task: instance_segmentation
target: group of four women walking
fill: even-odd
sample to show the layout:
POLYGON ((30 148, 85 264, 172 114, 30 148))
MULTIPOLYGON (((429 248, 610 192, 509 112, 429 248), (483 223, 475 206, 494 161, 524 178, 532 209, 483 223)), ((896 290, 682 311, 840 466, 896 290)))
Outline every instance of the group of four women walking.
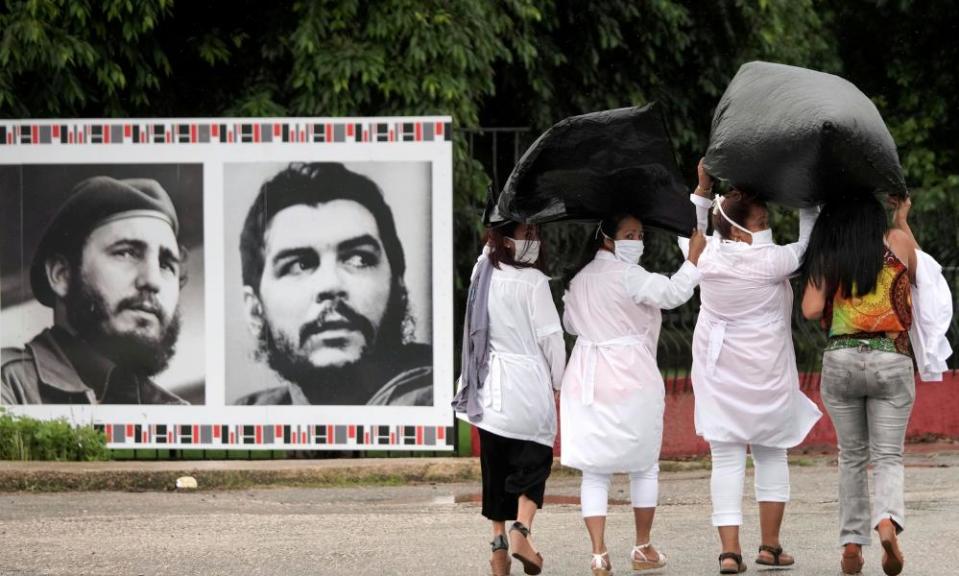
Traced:
POLYGON ((656 507, 665 392, 656 357, 662 310, 681 306, 700 288, 701 306, 692 342, 696 432, 710 444, 712 519, 721 539, 720 574, 746 571, 739 540, 747 450, 752 454, 762 539, 755 563, 770 566, 791 566, 795 561, 781 546, 779 534, 790 487, 786 450, 800 444, 822 413, 800 390, 791 332, 793 292, 788 278, 801 271, 805 288, 802 309, 808 318, 824 317, 830 338, 824 357, 821 395, 837 429, 840 448, 841 567, 846 574, 860 573, 863 546, 875 528, 885 549, 883 567, 887 574, 898 574, 904 562, 895 537, 903 528, 902 457, 905 429, 915 392, 907 331, 910 327, 910 279, 914 279, 916 245, 906 220, 909 200, 894 201, 893 227, 887 229, 885 211, 873 193, 837 194, 836 203, 800 211, 798 241, 781 247, 773 242, 765 203, 750 194, 736 190, 712 199, 712 179, 699 164, 699 184, 689 200, 695 205, 698 226, 689 239, 678 238, 685 261, 671 277, 649 272, 638 264, 644 248, 642 222, 631 214, 614 214, 600 222, 584 263, 567 284, 562 322, 552 300, 537 226, 511 223, 488 229, 488 240, 473 272, 466 313, 461 383, 454 405, 459 416, 479 428, 483 485, 482 514, 492 522, 492 575, 510 574, 511 558, 518 560, 527 574, 540 574, 544 562, 531 537, 534 515, 542 506, 556 432, 556 397, 561 405, 562 464, 582 470, 581 507, 592 547, 590 569, 595 576, 610 575, 613 566, 604 538, 611 474, 628 473, 637 537, 628 559, 634 572, 666 567, 667 555, 650 540, 656 507), (870 514, 865 469, 870 460, 875 466, 877 496, 870 514), (577 337, 567 365, 562 329, 577 337), (704 236, 711 210, 714 233, 704 236))

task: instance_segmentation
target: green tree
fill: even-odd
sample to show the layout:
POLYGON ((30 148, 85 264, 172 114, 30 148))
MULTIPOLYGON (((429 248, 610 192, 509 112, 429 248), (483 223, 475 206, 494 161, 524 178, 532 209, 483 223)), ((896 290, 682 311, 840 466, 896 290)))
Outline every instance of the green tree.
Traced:
POLYGON ((172 0, 30 0, 5 0, 0 14, 0 113, 7 117, 118 116, 126 114, 131 108, 146 109, 161 89, 161 83, 171 75, 169 60, 153 34, 156 28, 172 12, 172 0))
POLYGON ((959 72, 955 64, 959 59, 959 45, 956 41, 956 32, 959 28, 959 14, 951 1, 918 2, 911 0, 861 0, 850 2, 824 0, 817 3, 828 19, 830 32, 838 39, 843 74, 873 99, 890 128, 898 147, 901 161, 913 198, 914 228, 921 245, 945 265, 959 265, 959 161, 959 72))

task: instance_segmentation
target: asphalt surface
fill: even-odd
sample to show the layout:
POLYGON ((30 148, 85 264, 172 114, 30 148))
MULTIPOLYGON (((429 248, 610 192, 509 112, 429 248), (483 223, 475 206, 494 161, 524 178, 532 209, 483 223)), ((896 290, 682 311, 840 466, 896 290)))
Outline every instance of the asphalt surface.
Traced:
MULTIPOLYGON (((476 482, 409 486, 308 489, 277 488, 257 490, 180 493, 79 492, 45 493, 12 492, 0 494, 0 574, 5 576, 48 575, 282 575, 487 574, 489 524, 480 515, 476 482)), ((907 529, 901 537, 907 560, 905 574, 925 575, 956 574, 955 544, 959 539, 959 453, 911 454, 907 471, 907 529)), ((783 531, 783 544, 798 560, 789 574, 808 575, 838 574, 837 475, 834 459, 826 458, 792 468, 792 494, 783 531)), ((663 473, 653 541, 670 559, 666 574, 682 575, 717 574, 718 538, 709 524, 708 470, 663 473)), ((578 478, 550 479, 547 505, 534 523, 534 539, 545 558, 545 575, 589 575, 589 544, 576 502, 578 478)), ((625 560, 634 538, 630 506, 620 503, 610 507, 607 538, 616 574, 630 574, 625 560)), ((746 484, 745 523, 742 540, 752 574, 758 570, 752 560, 759 543, 757 514, 750 471, 746 484)), ((880 575, 880 546, 867 547, 865 575, 880 575)), ((626 477, 618 476, 610 494, 615 501, 629 499, 626 477)), ((523 574, 518 562, 511 573, 523 574)))

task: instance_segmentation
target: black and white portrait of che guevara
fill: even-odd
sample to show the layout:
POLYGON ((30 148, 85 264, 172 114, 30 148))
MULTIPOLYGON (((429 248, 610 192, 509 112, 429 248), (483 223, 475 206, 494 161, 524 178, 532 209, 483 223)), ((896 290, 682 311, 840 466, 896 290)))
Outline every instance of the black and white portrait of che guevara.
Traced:
POLYGON ((224 179, 226 245, 236 251, 226 259, 227 354, 226 381, 227 404, 247 405, 356 405, 433 406, 431 287, 430 162, 296 162, 292 163, 226 165, 224 179))

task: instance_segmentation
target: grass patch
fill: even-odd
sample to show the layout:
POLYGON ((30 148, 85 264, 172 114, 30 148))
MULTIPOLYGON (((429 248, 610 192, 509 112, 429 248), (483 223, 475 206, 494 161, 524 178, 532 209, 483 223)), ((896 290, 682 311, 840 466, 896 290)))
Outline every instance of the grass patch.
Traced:
POLYGON ((65 419, 42 420, 20 415, 8 413, 0 406, 0 460, 33 461, 41 460, 64 461, 96 461, 109 459, 109 452, 106 448, 106 439, 103 433, 91 426, 74 426, 65 419))

